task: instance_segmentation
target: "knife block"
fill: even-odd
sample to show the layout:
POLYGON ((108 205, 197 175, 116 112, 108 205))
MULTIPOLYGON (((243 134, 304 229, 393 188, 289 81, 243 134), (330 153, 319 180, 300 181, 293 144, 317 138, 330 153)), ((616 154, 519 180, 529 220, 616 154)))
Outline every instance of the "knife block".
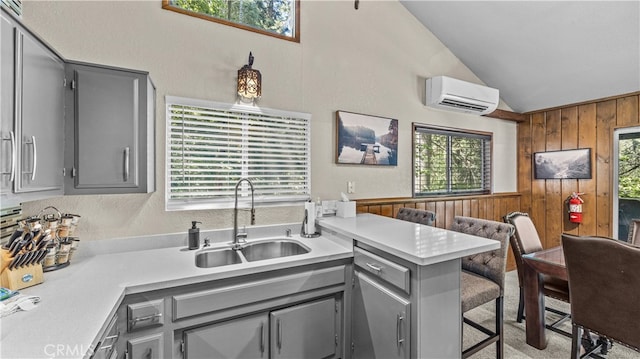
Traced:
POLYGON ((42 264, 33 264, 31 265, 11 270, 7 268, 1 272, 0 279, 3 287, 13 290, 18 290, 42 283, 43 281, 43 269, 42 264))

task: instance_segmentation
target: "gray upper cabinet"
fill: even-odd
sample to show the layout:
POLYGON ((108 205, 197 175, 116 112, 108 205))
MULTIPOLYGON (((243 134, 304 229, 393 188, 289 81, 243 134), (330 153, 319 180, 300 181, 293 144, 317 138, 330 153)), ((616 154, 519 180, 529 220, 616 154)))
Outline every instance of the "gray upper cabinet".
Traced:
POLYGON ((0 112, 2 116, 2 189, 3 201, 16 202, 63 194, 64 112, 64 62, 60 57, 3 11, 2 16, 2 86, 0 112))
POLYGON ((65 194, 147 193, 155 191, 155 88, 147 73, 82 63, 69 62, 67 66, 67 78, 71 79, 66 97, 67 105, 67 143, 65 159, 68 174, 65 180, 65 194))

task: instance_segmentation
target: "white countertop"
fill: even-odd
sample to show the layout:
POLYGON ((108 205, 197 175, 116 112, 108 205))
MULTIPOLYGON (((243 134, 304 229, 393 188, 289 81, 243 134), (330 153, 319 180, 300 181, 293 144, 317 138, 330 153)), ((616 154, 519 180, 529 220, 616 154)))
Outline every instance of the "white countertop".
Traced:
MULTIPOLYGON (((0 319, 0 358, 82 358, 103 332, 108 319, 113 315, 126 294, 134 293, 202 282, 235 276, 304 265, 351 257, 353 253, 351 245, 323 237, 308 239, 293 235, 293 239, 299 240, 312 249, 309 253, 295 256, 210 268, 199 268, 195 266, 195 251, 189 251, 184 246, 142 250, 100 255, 74 260, 70 266, 53 272, 45 272, 45 283, 20 290, 20 294, 41 296, 41 303, 28 312, 19 312, 0 319)), ((211 248, 222 245, 214 242, 211 248)))
POLYGON ((355 217, 348 218, 332 217, 319 218, 318 222, 322 226, 416 264, 421 265, 429 265, 491 250, 497 249, 501 246, 498 241, 488 239, 467 234, 390 218, 373 214, 359 214, 355 217))

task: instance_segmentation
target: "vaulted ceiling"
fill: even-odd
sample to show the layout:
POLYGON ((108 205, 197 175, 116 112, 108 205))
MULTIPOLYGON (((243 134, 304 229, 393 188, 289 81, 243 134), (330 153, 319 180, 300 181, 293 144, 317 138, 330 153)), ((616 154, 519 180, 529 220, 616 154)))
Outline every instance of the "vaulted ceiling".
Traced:
POLYGON ((500 89, 500 98, 516 112, 526 112, 640 91, 640 1, 432 1, 400 0, 405 7, 487 85, 500 89))

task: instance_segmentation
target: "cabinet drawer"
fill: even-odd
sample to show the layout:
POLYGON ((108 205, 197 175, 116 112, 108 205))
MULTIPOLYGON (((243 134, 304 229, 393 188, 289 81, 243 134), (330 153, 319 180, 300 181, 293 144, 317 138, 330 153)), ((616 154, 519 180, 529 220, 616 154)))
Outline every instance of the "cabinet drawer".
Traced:
POLYGON ((410 293, 410 270, 405 267, 360 248, 354 247, 354 264, 371 274, 386 281, 408 293, 410 293))
POLYGON ((164 323, 164 300, 162 299, 155 300, 146 302, 127 305, 127 328, 129 332, 139 329, 155 326, 162 326, 164 323))

